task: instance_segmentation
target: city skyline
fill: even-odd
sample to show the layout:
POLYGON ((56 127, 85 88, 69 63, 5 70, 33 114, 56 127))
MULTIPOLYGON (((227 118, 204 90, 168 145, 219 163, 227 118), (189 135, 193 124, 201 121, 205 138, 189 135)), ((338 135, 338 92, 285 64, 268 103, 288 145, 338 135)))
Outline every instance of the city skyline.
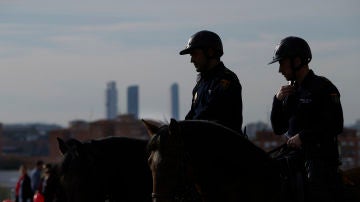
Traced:
POLYGON ((173 83, 170 87, 170 93, 171 113, 171 117, 177 120, 181 119, 180 118, 179 111, 179 85, 177 83, 173 83))
POLYGON ((132 114, 135 118, 138 118, 139 116, 139 97, 140 95, 139 90, 139 86, 137 85, 131 85, 133 86, 128 86, 127 91, 127 112, 128 114, 132 114))
MULTIPOLYGON (((288 2, 284 0, 265 1, 251 0, 230 0, 225 3, 211 0, 171 2, 162 0, 148 1, 79 0, 75 2, 68 0, 59 1, 31 0, 27 1, 0 1, 0 16, 0 123, 19 123, 40 122, 53 123, 67 126, 69 121, 78 119, 92 121, 104 118, 104 82, 115 81, 122 97, 126 91, 125 87, 135 84, 141 88, 141 97, 139 101, 139 118, 150 118, 164 121, 171 118, 169 95, 169 86, 175 82, 179 84, 179 116, 182 120, 191 106, 191 92, 196 82, 197 73, 188 55, 180 56, 178 52, 184 48, 190 36, 200 30, 209 30, 218 33, 223 41, 224 53, 222 60, 226 66, 237 74, 243 87, 243 110, 244 124, 260 121, 268 123, 273 96, 279 88, 287 83, 282 75, 278 73, 278 65, 266 65, 272 58, 275 46, 283 38, 290 35, 303 37, 310 45, 313 55, 310 67, 317 74, 325 76, 337 86, 340 92, 346 126, 353 124, 360 118, 360 94, 357 88, 360 84, 360 63, 358 59, 360 55, 360 0, 335 1, 329 0, 288 2)), ((119 109, 126 110, 126 101, 120 97, 119 109)))
POLYGON ((111 81, 107 83, 105 103, 106 113, 106 118, 109 119, 114 119, 117 117, 118 113, 118 94, 115 81, 111 81))

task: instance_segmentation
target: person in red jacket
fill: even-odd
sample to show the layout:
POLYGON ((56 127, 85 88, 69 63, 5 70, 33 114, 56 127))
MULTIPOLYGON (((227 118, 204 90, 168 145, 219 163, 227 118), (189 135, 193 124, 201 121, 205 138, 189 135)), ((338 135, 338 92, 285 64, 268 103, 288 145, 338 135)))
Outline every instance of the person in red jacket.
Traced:
POLYGON ((32 202, 33 194, 31 186, 31 181, 29 176, 27 173, 27 168, 24 164, 22 165, 21 165, 19 170, 20 174, 20 176, 17 182, 15 189, 15 194, 16 198, 15 201, 18 202, 32 202))

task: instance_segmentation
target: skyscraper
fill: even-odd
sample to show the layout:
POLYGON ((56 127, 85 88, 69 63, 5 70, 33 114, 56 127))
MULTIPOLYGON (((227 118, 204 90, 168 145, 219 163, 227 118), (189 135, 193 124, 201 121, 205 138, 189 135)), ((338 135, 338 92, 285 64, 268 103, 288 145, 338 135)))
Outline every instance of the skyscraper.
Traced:
POLYGON ((173 118, 177 120, 179 119, 179 88, 177 83, 173 83, 175 84, 172 84, 170 90, 171 88, 171 114, 172 118, 173 118))
POLYGON ((109 119, 114 119, 117 117, 118 111, 118 105, 117 107, 118 101, 118 94, 115 81, 112 81, 107 83, 106 96, 106 118, 109 119))
POLYGON ((128 114, 130 114, 134 115, 135 118, 138 118, 139 110, 139 87, 136 85, 132 85, 134 86, 129 86, 127 90, 127 110, 128 114))

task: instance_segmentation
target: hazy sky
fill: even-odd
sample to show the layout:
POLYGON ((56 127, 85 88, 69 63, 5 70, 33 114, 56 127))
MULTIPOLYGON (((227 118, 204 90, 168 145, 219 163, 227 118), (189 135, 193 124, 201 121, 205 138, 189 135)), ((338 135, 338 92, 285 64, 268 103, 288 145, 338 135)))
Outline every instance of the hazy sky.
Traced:
POLYGON ((215 1, 211 0, 184 0, 180 1, 162 0, 60 0, 0 0, 0 123, 36 122, 55 123, 66 126, 70 120, 79 119, 94 121, 105 117, 105 90, 107 81, 116 81, 118 89, 120 113, 126 113, 126 88, 131 85, 139 84, 140 96, 140 118, 170 119, 170 84, 177 82, 180 88, 180 117, 184 117, 191 105, 191 92, 196 80, 196 72, 188 56, 179 56, 179 51, 184 48, 190 36, 196 32, 205 29, 218 33, 223 40, 224 50, 223 62, 238 75, 243 87, 244 124, 257 121, 268 122, 273 96, 281 85, 286 84, 285 80, 278 72, 278 64, 266 65, 271 60, 276 44, 283 38, 290 35, 300 36, 307 40, 313 52, 313 59, 309 66, 317 73, 328 77, 340 90, 346 125, 353 124, 360 116, 360 0, 305 0, 301 1, 275 0, 270 1, 244 0, 215 1))

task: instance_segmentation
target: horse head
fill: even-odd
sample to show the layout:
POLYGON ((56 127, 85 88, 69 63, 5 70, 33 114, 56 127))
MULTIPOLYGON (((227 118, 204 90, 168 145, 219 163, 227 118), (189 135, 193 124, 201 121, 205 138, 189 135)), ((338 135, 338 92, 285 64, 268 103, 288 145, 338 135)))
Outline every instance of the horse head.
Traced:
POLYGON ((70 139, 66 141, 63 140, 57 137, 59 149, 64 157, 61 166, 62 173, 65 174, 71 173, 75 171, 81 172, 91 161, 89 154, 88 156, 89 150, 87 146, 83 143, 75 139, 70 139))
POLYGON ((153 194, 152 192, 153 201, 160 202, 179 200, 194 201, 195 195, 188 190, 191 184, 191 180, 189 177, 189 168, 187 162, 187 156, 185 150, 184 143, 181 134, 181 129, 177 121, 172 118, 169 125, 165 125, 159 126, 144 120, 143 121, 147 129, 150 136, 150 140, 148 144, 148 147, 150 155, 148 159, 148 163, 152 173, 153 181, 153 194))
POLYGON ((69 202, 96 201, 100 200, 99 197, 101 190, 96 190, 93 185, 97 179, 87 177, 89 176, 93 176, 94 168, 94 160, 91 154, 91 150, 86 144, 79 141, 75 139, 70 139, 65 141, 57 137, 59 149, 63 155, 63 159, 61 165, 61 171, 60 178, 62 186, 66 194, 66 198, 67 198, 69 202))

